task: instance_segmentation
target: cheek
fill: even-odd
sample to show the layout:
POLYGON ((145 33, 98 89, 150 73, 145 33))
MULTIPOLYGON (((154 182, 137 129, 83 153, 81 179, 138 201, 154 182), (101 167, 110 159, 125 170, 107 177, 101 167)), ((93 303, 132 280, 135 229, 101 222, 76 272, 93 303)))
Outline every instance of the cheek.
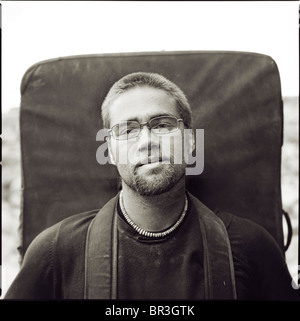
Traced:
POLYGON ((169 137, 163 137, 163 138, 160 143, 160 147, 164 155, 170 154, 180 158, 183 154, 183 150, 184 145, 182 137, 182 135, 173 135, 169 137))
POLYGON ((135 142, 125 140, 120 143, 121 142, 115 142, 111 144, 111 151, 117 164, 123 165, 127 165, 134 164, 136 160, 136 146, 135 142))

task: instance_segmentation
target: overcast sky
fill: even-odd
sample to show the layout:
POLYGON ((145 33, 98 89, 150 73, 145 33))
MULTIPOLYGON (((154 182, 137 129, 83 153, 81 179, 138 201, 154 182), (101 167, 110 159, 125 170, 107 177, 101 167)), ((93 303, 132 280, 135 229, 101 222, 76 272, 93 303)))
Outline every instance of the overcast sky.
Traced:
POLYGON ((2 5, 2 110, 6 112, 9 108, 19 106, 20 100, 19 88, 23 74, 33 64, 42 60, 71 55, 122 52, 173 50, 232 50, 254 52, 270 55, 276 62, 280 70, 283 96, 298 96, 299 80, 298 8, 299 2, 197 2, 178 1, 174 2, 131 2, 43 1, 4 1, 2 5))

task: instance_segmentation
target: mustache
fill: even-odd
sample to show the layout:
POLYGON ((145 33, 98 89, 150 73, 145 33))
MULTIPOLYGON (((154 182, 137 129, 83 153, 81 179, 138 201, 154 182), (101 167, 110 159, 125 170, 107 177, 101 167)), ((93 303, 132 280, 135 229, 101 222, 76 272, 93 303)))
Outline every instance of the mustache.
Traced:
POLYGON ((156 162, 170 162, 171 158, 169 157, 158 155, 151 156, 145 157, 139 160, 135 165, 135 167, 139 167, 144 165, 156 162))
MULTIPOLYGON (((139 149, 133 158, 131 163, 134 169, 135 170, 144 165, 158 162, 162 162, 170 164, 173 161, 174 157, 173 150, 172 152, 169 148, 166 153, 167 154, 163 153, 163 150, 159 144, 157 145, 156 144, 149 146, 149 145, 144 147, 144 148, 139 149)), ((131 152, 135 153, 135 150, 131 152)), ((129 153, 130 155, 130 150, 129 153)))

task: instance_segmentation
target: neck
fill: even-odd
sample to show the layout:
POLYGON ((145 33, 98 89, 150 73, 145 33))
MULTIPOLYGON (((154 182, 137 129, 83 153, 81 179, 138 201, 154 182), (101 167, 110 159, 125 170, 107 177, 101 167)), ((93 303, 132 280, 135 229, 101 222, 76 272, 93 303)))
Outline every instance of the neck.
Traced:
POLYGON ((185 202, 185 179, 184 177, 169 191, 160 195, 148 196, 143 196, 139 194, 123 182, 122 184, 123 194, 123 200, 125 209, 132 221, 140 227, 148 231, 160 231, 169 227, 174 224, 183 211, 185 202))

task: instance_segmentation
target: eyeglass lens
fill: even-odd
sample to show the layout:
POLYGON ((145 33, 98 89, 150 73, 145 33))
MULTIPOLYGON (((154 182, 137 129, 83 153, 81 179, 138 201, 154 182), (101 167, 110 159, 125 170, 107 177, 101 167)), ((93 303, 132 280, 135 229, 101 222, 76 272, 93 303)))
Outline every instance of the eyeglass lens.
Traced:
MULTIPOLYGON (((139 136, 141 128, 141 126, 138 122, 134 121, 126 121, 128 122, 123 122, 116 125, 112 127, 112 131, 113 135, 116 139, 129 139, 134 138, 139 136)), ((160 135, 167 134, 174 131, 174 130, 178 129, 178 123, 176 118, 172 117, 164 116, 166 117, 159 117, 151 119, 148 123, 148 125, 153 132, 160 135)))

